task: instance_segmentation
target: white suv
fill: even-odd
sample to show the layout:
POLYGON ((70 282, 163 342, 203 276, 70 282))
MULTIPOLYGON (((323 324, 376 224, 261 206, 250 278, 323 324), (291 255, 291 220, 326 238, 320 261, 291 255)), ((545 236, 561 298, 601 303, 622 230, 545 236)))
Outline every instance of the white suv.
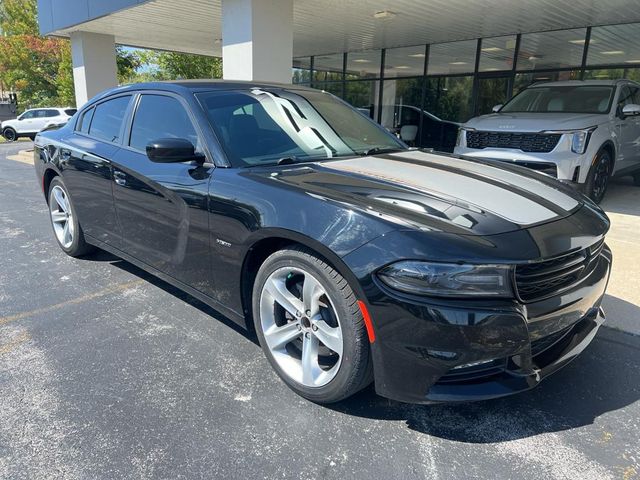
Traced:
POLYGON ((73 108, 36 108, 27 110, 15 119, 3 121, 0 128, 5 139, 9 141, 13 141, 20 137, 29 137, 33 139, 37 133, 49 126, 64 124, 76 113, 77 109, 73 108))
POLYGON ((522 165, 556 177, 562 181, 571 182, 597 202, 602 200, 611 176, 632 175, 636 184, 640 186, 640 84, 627 80, 611 81, 570 81, 539 83, 526 88, 504 105, 494 106, 494 113, 474 118, 462 126, 454 153, 470 157, 502 160, 522 165))

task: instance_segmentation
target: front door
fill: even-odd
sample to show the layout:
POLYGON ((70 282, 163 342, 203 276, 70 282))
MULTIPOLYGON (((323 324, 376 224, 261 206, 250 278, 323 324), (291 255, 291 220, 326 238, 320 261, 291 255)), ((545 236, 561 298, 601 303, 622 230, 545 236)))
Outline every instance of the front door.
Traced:
POLYGON ((618 126, 619 142, 619 150, 615 167, 616 171, 628 169, 632 169, 637 165, 640 160, 640 116, 636 116, 622 117, 622 110, 625 105, 640 103, 640 88, 626 85, 621 88, 617 103, 618 126))
POLYGON ((479 74, 477 88, 477 98, 475 116, 484 115, 492 112, 493 107, 499 104, 503 104, 507 101, 508 97, 510 77, 506 75, 488 74, 479 74))
POLYGON ((121 226, 123 251, 152 267, 205 293, 211 291, 209 236, 207 205, 207 191, 212 169, 191 162, 175 163, 155 163, 149 160, 145 152, 147 144, 160 138, 179 138, 188 139, 200 150, 200 137, 188 112, 188 107, 179 97, 163 93, 143 93, 139 97, 128 137, 123 147, 113 158, 114 197, 117 214, 121 226))

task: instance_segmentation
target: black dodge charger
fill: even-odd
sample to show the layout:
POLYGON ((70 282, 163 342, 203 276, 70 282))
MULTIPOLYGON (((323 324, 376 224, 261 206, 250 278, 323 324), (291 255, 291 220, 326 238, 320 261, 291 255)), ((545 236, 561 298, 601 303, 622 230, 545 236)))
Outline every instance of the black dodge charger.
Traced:
POLYGON ((600 306, 609 277, 612 255, 603 240, 610 223, 598 206, 550 177, 518 167, 411 149, 365 116, 328 93, 300 87, 258 83, 195 81, 124 86, 105 92, 84 105, 66 126, 37 135, 34 165, 47 202, 55 238, 64 252, 72 256, 86 256, 97 248, 109 251, 196 297, 247 328, 254 328, 269 362, 285 383, 299 394, 315 402, 336 402, 374 382, 378 394, 406 402, 466 401, 498 397, 529 389, 576 357, 592 340, 604 319, 600 306))

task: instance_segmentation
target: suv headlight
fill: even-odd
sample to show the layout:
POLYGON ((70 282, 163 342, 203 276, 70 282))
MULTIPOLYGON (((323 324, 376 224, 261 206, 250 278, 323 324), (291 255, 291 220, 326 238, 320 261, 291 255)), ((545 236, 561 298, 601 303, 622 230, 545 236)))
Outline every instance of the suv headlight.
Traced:
POLYGON ((593 131, 598 127, 596 126, 587 129, 574 132, 572 137, 571 148, 572 152, 579 154, 584 154, 588 146, 589 140, 593 131))
POLYGON ((383 268, 378 273, 378 278, 386 285, 397 290, 413 294, 452 297, 481 296, 513 298, 511 267, 507 265, 485 265, 455 264, 419 261, 401 261, 383 268))

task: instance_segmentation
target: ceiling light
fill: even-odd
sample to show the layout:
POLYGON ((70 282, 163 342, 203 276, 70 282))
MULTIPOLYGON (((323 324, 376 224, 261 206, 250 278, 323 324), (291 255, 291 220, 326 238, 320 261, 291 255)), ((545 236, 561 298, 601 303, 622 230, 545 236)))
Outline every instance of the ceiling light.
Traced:
POLYGON ((423 53, 414 53, 416 54, 412 54, 408 55, 409 57, 416 58, 424 58, 425 56, 425 54, 423 53))
POLYGON ((540 59, 540 57, 534 56, 530 56, 529 58, 528 56, 528 61, 531 61, 532 62, 540 59))
POLYGON ((576 39, 574 40, 570 40, 569 43, 580 45, 584 44, 585 43, 585 39, 576 39))
POLYGON ((353 62, 356 63, 371 63, 371 60, 365 59, 359 58, 361 59, 354 59, 353 62))
POLYGON ((383 11, 379 11, 374 13, 373 16, 375 19, 388 19, 392 18, 396 16, 396 13, 395 13, 391 11, 385 10, 383 11))
POLYGON ((487 71, 485 72, 492 71, 499 71, 499 68, 491 67, 490 68, 486 68, 482 71, 487 71))
POLYGON ((484 52, 496 52, 501 51, 504 49, 497 47, 488 47, 480 49, 484 52))
POLYGON ((640 59, 634 59, 630 60, 626 60, 625 63, 632 64, 640 64, 640 59))
POLYGON ((393 67, 393 68, 398 69, 409 69, 412 67, 405 65, 401 65, 397 66, 393 67))
POLYGON ((453 62, 449 62, 450 65, 465 65, 469 63, 462 61, 455 61, 453 62))
POLYGON ((603 55, 623 55, 625 52, 621 50, 611 50, 609 51, 605 51, 599 52, 603 55))

